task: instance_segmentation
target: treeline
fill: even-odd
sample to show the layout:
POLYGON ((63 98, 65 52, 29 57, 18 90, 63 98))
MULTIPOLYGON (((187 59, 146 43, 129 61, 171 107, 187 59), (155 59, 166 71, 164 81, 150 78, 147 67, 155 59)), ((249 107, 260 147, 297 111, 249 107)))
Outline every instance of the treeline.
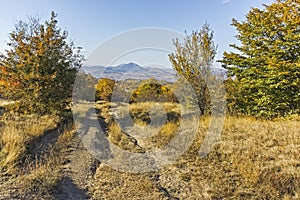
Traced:
POLYGON ((229 45, 236 51, 223 53, 223 59, 218 61, 227 71, 227 79, 223 83, 225 93, 219 92, 222 86, 214 83, 221 81, 212 71, 212 67, 218 47, 214 43, 214 33, 208 24, 204 24, 202 28, 186 35, 184 41, 174 40, 175 51, 169 55, 170 61, 179 78, 176 84, 170 85, 163 84, 152 79, 140 83, 141 85, 134 89, 129 96, 126 92, 128 88, 115 91, 115 80, 103 79, 97 80, 89 75, 78 76, 78 72, 84 59, 80 53, 80 48, 76 48, 73 43, 67 40, 68 34, 57 26, 56 14, 52 12, 51 19, 42 23, 37 19, 30 18, 27 22, 20 21, 10 35, 9 49, 0 58, 0 88, 2 97, 15 101, 9 109, 24 114, 37 113, 42 114, 53 113, 60 114, 69 109, 72 98, 72 91, 76 75, 78 80, 85 84, 78 86, 83 88, 81 94, 74 94, 90 100, 109 100, 118 100, 118 95, 125 96, 129 102, 152 101, 170 101, 175 102, 182 101, 174 92, 174 85, 177 91, 186 89, 183 82, 188 82, 192 88, 195 95, 187 96, 186 102, 190 99, 198 104, 201 114, 211 113, 215 103, 221 105, 227 101, 227 113, 249 115, 265 118, 272 118, 284 116, 296 115, 300 114, 300 0, 277 0, 269 6, 265 5, 263 9, 253 8, 246 14, 246 18, 242 23, 233 18, 232 26, 236 27, 239 44, 229 45))
POLYGON ((107 78, 102 78, 98 80, 98 81, 95 87, 95 101, 102 100, 106 101, 123 102, 133 103, 144 102, 178 102, 177 98, 173 91, 173 84, 163 81, 159 81, 153 78, 145 80, 127 80, 117 81, 107 78))
MULTIPOLYGON (((202 114, 210 113, 213 105, 212 99, 216 100, 222 103, 226 97, 227 103, 227 113, 236 114, 250 115, 262 118, 272 118, 296 115, 300 114, 300 9, 300 0, 291 0, 281 1, 277 0, 269 6, 265 5, 263 9, 253 8, 247 13, 245 21, 239 22, 235 19, 232 20, 232 25, 236 28, 237 32, 236 38, 240 41, 240 44, 231 44, 230 46, 237 51, 231 52, 224 52, 223 59, 218 61, 227 71, 227 78, 223 83, 226 91, 226 95, 220 92, 221 85, 213 84, 221 80, 212 71, 212 65, 217 51, 217 47, 213 42, 214 33, 210 28, 209 24, 205 24, 200 30, 194 31, 189 35, 187 34, 184 41, 174 40, 176 51, 168 56, 174 69, 177 73, 179 78, 188 81, 195 93, 195 98, 202 114)), ((154 84, 147 84, 139 87, 131 97, 137 100, 146 100, 152 95, 166 95, 160 91, 163 89, 154 84), (160 88, 159 93, 157 88, 160 88)))

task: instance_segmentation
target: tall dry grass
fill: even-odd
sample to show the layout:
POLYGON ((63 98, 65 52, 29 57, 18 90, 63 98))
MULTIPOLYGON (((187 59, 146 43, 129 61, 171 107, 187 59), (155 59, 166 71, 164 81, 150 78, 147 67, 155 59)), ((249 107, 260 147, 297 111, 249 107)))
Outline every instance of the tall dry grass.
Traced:
POLYGON ((28 148, 30 144, 30 141, 42 135, 47 131, 56 128, 59 118, 55 116, 48 115, 40 117, 32 115, 27 117, 12 119, 2 119, 2 125, 0 129, 0 168, 2 172, 4 171, 8 173, 14 173, 15 167, 18 163, 25 155, 28 148))
POLYGON ((64 157, 68 149, 68 145, 76 133, 74 129, 73 125, 67 125, 64 129, 62 133, 58 136, 57 140, 51 149, 49 154, 44 159, 42 163, 37 160, 33 162, 25 169, 26 173, 18 177, 19 183, 20 193, 23 194, 23 198, 31 197, 33 195, 37 196, 38 199, 43 197, 50 198, 51 196, 51 192, 57 185, 62 179, 64 175, 61 167, 63 163, 64 157))
POLYGON ((197 158, 197 151, 201 143, 205 133, 205 120, 203 124, 204 130, 199 132, 199 138, 191 148, 186 157, 182 158, 180 162, 186 163, 185 159, 188 157, 194 159, 190 165, 197 165, 202 171, 197 175, 200 180, 204 180, 209 183, 210 190, 212 198, 233 199, 295 199, 299 198, 300 186, 300 121, 283 119, 273 121, 261 120, 255 119, 251 117, 237 117, 227 116, 224 126, 221 139, 215 146, 212 152, 204 159, 197 158))

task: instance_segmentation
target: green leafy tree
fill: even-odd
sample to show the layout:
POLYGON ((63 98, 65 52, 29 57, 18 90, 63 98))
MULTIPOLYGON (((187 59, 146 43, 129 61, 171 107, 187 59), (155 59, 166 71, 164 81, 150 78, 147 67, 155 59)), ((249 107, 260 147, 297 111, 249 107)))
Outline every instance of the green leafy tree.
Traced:
POLYGON ((14 30, 10 34, 10 42, 7 44, 11 47, 6 51, 6 54, 1 55, 1 58, 5 73, 1 77, 6 83, 2 89, 3 96, 16 102, 11 106, 15 111, 26 114, 33 113, 43 114, 52 113, 60 114, 64 112, 70 103, 72 94, 72 87, 78 70, 82 64, 83 58, 80 54, 80 48, 75 48, 73 43, 67 41, 68 35, 67 31, 62 31, 57 25, 56 14, 52 12, 50 20, 42 24, 38 18, 31 18, 27 21, 21 21, 16 25, 14 30))
POLYGON ((102 78, 98 80, 98 82, 95 87, 96 93, 96 100, 100 100, 111 101, 111 100, 115 85, 115 81, 111 79, 107 78, 102 78))
POLYGON ((241 22, 233 19, 232 24, 236 29, 238 33, 235 37, 240 41, 240 45, 234 44, 230 45, 239 53, 231 52, 232 53, 225 52, 222 62, 224 67, 228 70, 228 74, 232 79, 230 87, 234 87, 235 94, 229 97, 229 101, 235 105, 236 111, 261 117, 271 118, 279 116, 283 116, 300 112, 299 108, 300 96, 300 9, 300 0, 290 0, 282 1, 278 0, 269 6, 265 5, 264 9, 253 8, 246 16, 246 20, 241 22))
POLYGON ((188 81, 192 86, 194 90, 197 97, 197 101, 202 114, 209 112, 210 108, 210 98, 208 89, 207 85, 207 81, 211 75, 211 67, 215 56, 217 51, 217 48, 214 43, 213 38, 214 34, 207 22, 199 31, 193 31, 191 35, 186 35, 184 42, 181 44, 177 38, 174 42, 176 49, 175 53, 170 54, 169 58, 175 71, 182 77, 188 81))

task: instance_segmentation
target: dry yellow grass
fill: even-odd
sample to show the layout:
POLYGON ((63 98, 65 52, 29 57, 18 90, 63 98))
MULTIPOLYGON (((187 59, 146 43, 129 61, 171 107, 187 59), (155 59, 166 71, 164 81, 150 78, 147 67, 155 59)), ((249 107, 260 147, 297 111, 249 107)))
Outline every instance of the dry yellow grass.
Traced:
MULTIPOLYGON (((96 181, 94 192, 95 196, 105 193, 106 199, 112 199, 117 196, 120 199, 135 199, 135 195, 142 192, 135 189, 144 190, 144 199, 161 199, 173 197, 181 199, 299 199, 300 191, 300 128, 299 117, 295 116, 290 119, 279 119, 271 121, 242 116, 241 117, 227 116, 224 125, 221 138, 215 145, 212 151, 205 157, 201 159, 198 154, 201 145, 209 127, 210 117, 201 117, 198 132, 194 142, 189 149, 182 157, 173 164, 155 172, 158 178, 154 180, 145 175, 136 175, 114 171, 109 167, 100 167, 96 173, 105 181, 96 181), (163 188, 169 191, 167 195, 160 191, 159 188, 163 188), (139 184, 144 185, 151 185, 145 189, 138 187, 139 184), (155 194, 154 196, 145 195, 147 192, 155 194), (136 183, 127 181, 133 179, 136 183)), ((159 147, 163 147, 171 139, 178 128, 177 124, 172 122, 168 122, 151 138, 159 147)), ((142 123, 147 117, 146 113, 149 111, 150 103, 144 103, 143 105, 134 104, 129 106, 133 118, 135 122, 142 126, 149 123, 142 123), (144 117, 142 121, 138 116, 144 117)), ((114 129, 109 130, 115 132, 121 131, 117 124, 113 124, 114 129)))
POLYGON ((111 123, 109 127, 108 138, 112 144, 113 144, 125 150, 133 152, 141 152, 143 151, 137 144, 136 140, 125 133, 121 130, 121 128, 116 124, 118 123, 111 123))
MULTIPOLYGON (((102 164, 97 171, 90 188, 90 192, 94 199, 170 199, 174 198, 183 199, 300 199, 300 125, 298 115, 288 119, 278 119, 271 121, 257 119, 250 117, 239 117, 227 116, 225 121, 220 140, 216 143, 212 151, 205 158, 200 158, 198 152, 209 127, 210 117, 201 117, 197 134, 189 149, 175 162, 153 173, 135 174, 116 171, 102 164)), ((29 117, 23 122, 22 120, 7 121, 2 125, 0 134, 0 162, 2 171, 14 173, 16 164, 25 155, 28 145, 47 130, 57 127, 57 119, 47 115, 41 118, 29 117)), ((127 151, 142 153, 153 148, 163 148, 178 132, 181 118, 175 114, 180 114, 180 106, 175 104, 167 104, 161 105, 174 120, 167 121, 160 127, 153 127, 155 135, 148 138, 146 148, 136 142, 134 138, 124 132, 117 123, 110 112, 119 105, 113 103, 109 104, 97 105, 108 126, 108 139, 114 144, 127 151)), ((73 127, 69 127, 59 137, 52 149, 50 155, 41 162, 37 161, 32 163, 26 173, 19 177, 18 184, 22 186, 24 193, 48 193, 61 179, 61 158, 66 150, 68 141, 70 141, 74 134, 73 127)), ((155 103, 145 103, 129 105, 129 111, 133 121, 141 126, 149 126, 149 110, 155 103)), ((125 108, 121 107, 119 112, 125 112, 125 108)), ((142 133, 147 134, 147 129, 142 133)))
MULTIPOLYGON (((123 131, 117 122, 116 124, 115 117, 124 121, 125 120, 121 118, 128 117, 132 119, 132 121, 139 127, 132 127, 134 132, 138 131, 138 133, 142 138, 142 134, 146 135, 150 135, 154 132, 156 135, 141 142, 146 144, 142 147, 148 146, 157 147, 161 147, 168 143, 176 133, 176 131, 179 125, 179 117, 175 113, 180 112, 180 105, 173 103, 159 103, 159 104, 152 102, 142 102, 144 103, 132 104, 120 104, 110 103, 98 105, 98 109, 101 109, 101 115, 105 120, 108 125, 108 132, 107 134, 110 141, 114 144, 126 150, 133 151, 141 151, 141 148, 137 146, 137 141, 129 135, 123 131), (148 127, 151 120, 149 112, 153 109, 157 109, 159 105, 159 110, 156 114, 163 116, 165 114, 166 118, 171 118, 172 120, 168 121, 168 119, 166 124, 157 127, 155 126, 148 127), (169 116, 170 112, 172 114, 169 116)), ((128 130, 130 135, 131 130, 128 130)))
POLYGON ((179 127, 179 123, 169 122, 162 126, 162 127, 157 133, 157 134, 150 138, 149 137, 149 142, 152 143, 151 147, 153 148, 158 147, 156 148, 161 148, 168 144, 172 138, 179 132, 177 132, 179 127))
POLYGON ((51 149, 50 154, 45 158, 43 162, 39 162, 38 160, 34 160, 36 161, 30 164, 26 170, 26 174, 18 177, 19 181, 21 193, 31 196, 33 194, 37 196, 50 195, 51 190, 56 186, 63 176, 61 168, 62 162, 66 152, 68 144, 74 136, 75 132, 73 126, 66 126, 62 134, 60 134, 56 142, 51 149))
POLYGON ((51 196, 50 192, 62 178, 62 174, 61 167, 65 151, 68 143, 74 135, 74 128, 71 126, 66 126, 63 130, 57 129, 57 131, 61 131, 55 143, 49 146, 49 150, 41 155, 33 157, 34 152, 31 152, 32 147, 36 146, 35 142, 39 142, 39 138, 43 137, 45 133, 52 133, 52 130, 57 128, 60 121, 59 117, 47 115, 45 116, 38 116, 33 115, 29 116, 26 116, 10 118, 1 118, 0 143, 0 162, 1 176, 4 176, 8 179, 5 181, 1 180, 0 184, 1 192, 0 198, 7 196, 7 198, 27 199, 31 198, 38 199, 44 198, 49 199, 51 196))
POLYGON ((18 162, 25 154, 26 148, 30 141, 37 137, 41 136, 43 134, 47 131, 52 129, 56 127, 58 122, 58 117, 52 116, 46 115, 48 116, 37 117, 39 116, 28 116, 21 119, 3 120, 2 125, 0 129, 0 167, 1 171, 5 171, 9 173, 14 172, 15 166, 18 162))
MULTIPOLYGON (((253 199, 275 199, 292 198, 297 199, 300 187, 300 136, 299 138, 300 126, 299 121, 283 120, 283 119, 275 121, 258 120, 250 117, 232 117, 228 116, 225 122, 221 140, 217 144, 212 152, 205 158, 201 160, 195 157, 195 164, 202 168, 203 172, 202 177, 207 176, 210 184, 212 197, 216 198, 253 199)), ((197 147, 201 144, 201 140, 198 141, 197 147)), ((195 151, 190 152, 195 155, 195 151)))
POLYGON ((93 194, 92 198, 95 199, 115 200, 115 199, 122 200, 128 199, 132 200, 149 199, 168 199, 163 196, 163 192, 158 189, 156 184, 153 180, 153 176, 150 174, 134 174, 116 171, 105 165, 100 165, 96 172, 95 177, 94 187, 92 192, 93 194))

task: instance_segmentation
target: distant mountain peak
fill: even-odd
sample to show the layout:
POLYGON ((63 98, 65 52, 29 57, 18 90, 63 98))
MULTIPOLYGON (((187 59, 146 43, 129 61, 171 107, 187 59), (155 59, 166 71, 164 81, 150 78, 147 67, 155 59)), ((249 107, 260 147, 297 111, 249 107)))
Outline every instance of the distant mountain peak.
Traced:
POLYGON ((110 66, 105 69, 105 72, 110 73, 126 73, 142 71, 146 71, 146 69, 135 63, 134 63, 130 62, 132 63, 122 64, 121 64, 117 66, 110 66))
POLYGON ((128 63, 120 64, 116 67, 121 66, 119 67, 128 66, 135 66, 142 67, 136 63, 132 62, 130 62, 128 63))
POLYGON ((91 74, 97 78, 104 78, 104 77, 113 79, 117 80, 134 79, 147 79, 153 77, 154 77, 159 80, 174 81, 176 80, 176 73, 171 69, 164 69, 148 67, 143 67, 138 64, 133 62, 129 62, 129 63, 122 64, 115 66, 110 66, 106 67, 100 66, 83 66, 83 71, 84 71, 91 74))

